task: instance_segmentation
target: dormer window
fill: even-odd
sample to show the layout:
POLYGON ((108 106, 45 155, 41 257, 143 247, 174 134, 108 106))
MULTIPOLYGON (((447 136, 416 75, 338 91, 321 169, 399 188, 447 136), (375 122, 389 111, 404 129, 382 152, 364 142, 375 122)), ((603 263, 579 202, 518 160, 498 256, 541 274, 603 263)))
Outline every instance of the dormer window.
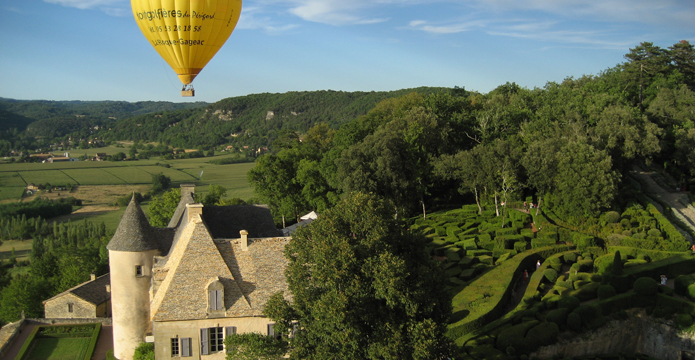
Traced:
POLYGON ((208 299, 208 312, 217 312, 225 310, 224 301, 224 287, 218 278, 216 278, 212 281, 211 281, 207 287, 208 299))

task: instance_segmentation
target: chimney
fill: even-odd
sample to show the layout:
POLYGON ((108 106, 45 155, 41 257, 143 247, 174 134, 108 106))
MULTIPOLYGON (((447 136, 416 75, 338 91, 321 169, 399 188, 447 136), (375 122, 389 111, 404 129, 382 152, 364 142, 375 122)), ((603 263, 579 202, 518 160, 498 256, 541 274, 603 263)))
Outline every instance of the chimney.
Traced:
POLYGON ((107 293, 111 293, 111 288, 110 284, 106 284, 105 286, 106 290, 107 293))
POLYGON ((90 273, 90 281, 92 281, 96 280, 96 274, 92 273, 91 275, 90 273))
POLYGON ((241 243, 242 251, 248 251, 248 231, 244 230, 242 230, 240 231, 241 239, 241 243))
POLYGON ((181 195, 183 199, 187 194, 194 194, 195 190, 195 184, 187 183, 185 183, 180 185, 181 189, 181 195))
POLYGON ((196 203, 194 204, 186 204, 187 211, 188 215, 188 219, 189 223, 194 218, 196 214, 201 216, 202 219, 203 205, 203 204, 196 203))

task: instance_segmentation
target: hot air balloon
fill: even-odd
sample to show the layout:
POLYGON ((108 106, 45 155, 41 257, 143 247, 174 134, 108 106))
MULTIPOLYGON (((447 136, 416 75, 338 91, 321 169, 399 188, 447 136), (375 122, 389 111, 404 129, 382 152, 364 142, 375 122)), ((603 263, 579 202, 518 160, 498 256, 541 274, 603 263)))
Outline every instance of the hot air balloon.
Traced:
POLYGON ((140 29, 146 38, 159 54, 174 70, 183 84, 182 96, 194 96, 194 91, 191 83, 227 40, 237 24, 241 12, 242 0, 131 0, 131 5, 135 19, 140 29))

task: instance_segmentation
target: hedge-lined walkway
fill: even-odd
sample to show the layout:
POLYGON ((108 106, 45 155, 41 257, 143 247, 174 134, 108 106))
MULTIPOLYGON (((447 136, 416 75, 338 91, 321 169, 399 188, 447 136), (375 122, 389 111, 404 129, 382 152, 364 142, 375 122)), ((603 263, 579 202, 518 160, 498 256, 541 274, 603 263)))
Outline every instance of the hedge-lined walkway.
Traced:
MULTIPOLYGON (((653 172, 648 172, 641 169, 635 165, 630 172, 631 175, 639 179, 646 186, 643 190, 648 197, 656 199, 665 203, 672 209, 675 216, 685 225, 689 227, 691 232, 695 232, 695 208, 690 204, 690 200, 686 192, 682 191, 676 191, 676 189, 665 189, 652 178, 653 172)), ((686 232, 681 231, 690 243, 694 243, 692 237, 686 232)), ((664 213, 659 204, 655 204, 660 212, 664 213)))

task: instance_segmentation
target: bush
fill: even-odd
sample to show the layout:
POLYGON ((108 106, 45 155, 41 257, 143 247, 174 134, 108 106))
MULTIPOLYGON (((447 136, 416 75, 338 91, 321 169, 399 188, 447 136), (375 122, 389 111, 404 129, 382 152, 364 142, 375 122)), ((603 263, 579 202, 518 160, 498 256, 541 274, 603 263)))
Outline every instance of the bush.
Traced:
POLYGON ((546 315, 545 320, 547 321, 556 323, 558 326, 563 327, 565 326, 567 320, 567 316, 569 312, 569 309, 565 308, 560 308, 551 311, 546 315))
POLYGON ((562 296, 558 301, 558 308, 561 308, 568 309, 568 311, 572 311, 579 307, 581 302, 580 302, 579 298, 578 298, 574 296, 562 296))
POLYGON ((576 313, 571 313, 567 315, 567 319, 566 320, 568 328, 573 331, 577 332, 581 329, 582 323, 580 315, 576 313))
POLYGON ((546 279, 548 279, 549 282, 553 283, 557 280, 558 276, 558 272, 556 270, 552 269, 546 269, 543 274, 546 279))
POLYGON ((685 328, 692 326, 693 322, 693 317, 689 314, 678 314, 676 317, 676 322, 680 327, 685 328))
POLYGON ((505 350, 511 346, 520 351, 525 345, 525 341, 524 339, 528 331, 539 324, 540 321, 534 320, 515 325, 500 332, 497 338, 496 347, 501 350, 505 350))
POLYGON ((657 229, 650 229, 647 233, 648 236, 659 237, 663 236, 662 235, 661 231, 660 231, 657 229))
MULTIPOLYGON (((587 328, 592 329, 602 326, 606 319, 603 316, 601 307, 595 304, 588 304, 586 305, 582 305, 577 308, 572 312, 580 316, 582 322, 587 328)), ((569 315, 568 318, 569 321, 569 315)))
POLYGON ((686 294, 688 298, 695 301, 695 284, 692 284, 687 287, 687 289, 686 294))
POLYGON ((141 343, 135 350, 133 357, 133 360, 154 360, 155 358, 154 347, 154 343, 141 343))
POLYGON ((564 255, 563 256, 563 261, 566 263, 573 263, 577 261, 577 257, 578 257, 576 253, 568 253, 564 255))
POLYGON ((558 257, 551 257, 547 259, 546 262, 548 262, 548 266, 558 272, 561 272, 562 268, 562 260, 558 257))
POLYGON ((597 295, 600 300, 606 299, 616 295, 616 292, 614 288, 610 285, 606 284, 607 285, 601 285, 597 290, 597 295))
POLYGON ((524 340, 525 340, 528 350, 531 351, 535 350, 542 346, 554 344, 557 340, 557 337, 559 333, 559 328, 558 324, 551 322, 546 321, 530 329, 527 334, 524 340))
POLYGON ((618 212, 614 211, 610 211, 606 213, 605 212, 604 219, 607 224, 609 224, 618 223, 620 220, 620 215, 618 212))
POLYGON ((635 291, 639 294, 644 295, 655 295, 658 291, 659 284, 654 279, 647 277, 641 277, 634 281, 633 287, 635 291))
POLYGON ((695 278, 691 275, 678 275, 674 280, 674 289, 677 294, 684 296, 688 293, 688 288, 691 284, 695 283, 695 278))
POLYGON ((612 273, 613 269, 614 261, 614 254, 606 254, 595 259, 593 266, 594 266, 596 273, 603 275, 603 274, 607 274, 612 273))

